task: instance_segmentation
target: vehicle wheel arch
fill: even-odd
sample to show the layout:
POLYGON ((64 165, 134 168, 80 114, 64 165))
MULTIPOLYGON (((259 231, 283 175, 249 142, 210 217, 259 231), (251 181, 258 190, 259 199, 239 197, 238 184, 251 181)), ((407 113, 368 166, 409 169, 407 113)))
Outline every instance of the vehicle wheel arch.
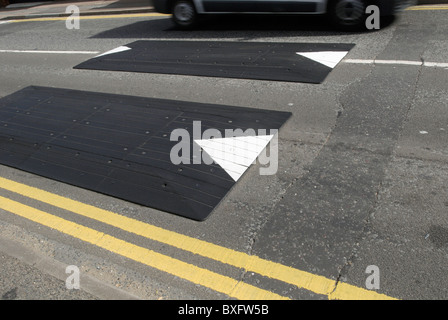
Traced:
MULTIPOLYGON (((378 5, 380 2, 380 0, 364 0, 366 6, 373 5, 378 5)), ((337 2, 341 0, 328 0, 326 8, 327 12, 329 12, 330 8, 337 2)))
MULTIPOLYGON (((174 4, 178 1, 180 0, 168 0, 168 8, 170 8, 170 13, 173 13, 173 10, 174 4)), ((198 4, 197 0, 185 0, 192 3, 196 9, 197 10, 198 8, 198 4)))

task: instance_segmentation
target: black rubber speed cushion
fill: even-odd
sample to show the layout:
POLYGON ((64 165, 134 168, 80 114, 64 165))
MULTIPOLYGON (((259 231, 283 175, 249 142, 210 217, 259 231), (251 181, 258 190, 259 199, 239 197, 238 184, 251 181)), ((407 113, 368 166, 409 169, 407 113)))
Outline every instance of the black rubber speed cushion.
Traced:
POLYGON ((228 42, 192 41, 137 41, 127 45, 131 50, 103 55, 89 60, 76 66, 75 69, 83 69, 153 73, 186 75, 251 79, 293 82, 318 83, 322 82, 333 69, 320 63, 299 55, 295 52, 345 51, 349 51, 355 46, 351 44, 297 43, 228 42))
POLYGON ((172 129, 181 128, 192 130, 193 121, 202 121, 202 131, 212 127, 220 130, 224 138, 225 129, 279 129, 291 114, 283 112, 137 97, 41 87, 28 87, 0 100, 0 163, 35 174, 146 206, 197 220, 205 220, 236 182, 218 164, 187 164, 173 165, 170 159, 170 151, 177 141, 169 141, 172 129))

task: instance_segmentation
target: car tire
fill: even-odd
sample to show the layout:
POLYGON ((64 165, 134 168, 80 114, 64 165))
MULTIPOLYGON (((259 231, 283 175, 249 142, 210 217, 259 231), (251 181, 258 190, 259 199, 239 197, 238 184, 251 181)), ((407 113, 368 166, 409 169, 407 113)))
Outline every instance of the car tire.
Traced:
POLYGON ((366 14, 366 4, 365 0, 334 0, 330 2, 328 13, 329 12, 330 17, 331 21, 338 27, 344 30, 357 30, 365 28, 366 14))
POLYGON ((194 5, 192 1, 184 0, 180 0, 174 2, 172 9, 172 20, 179 28, 184 29, 190 29, 196 24, 198 16, 194 5))

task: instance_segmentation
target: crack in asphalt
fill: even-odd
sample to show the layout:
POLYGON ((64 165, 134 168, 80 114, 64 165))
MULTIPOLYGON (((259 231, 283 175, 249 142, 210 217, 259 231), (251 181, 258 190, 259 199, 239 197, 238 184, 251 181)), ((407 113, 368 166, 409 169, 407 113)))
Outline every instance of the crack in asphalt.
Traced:
MULTIPOLYGON (((365 235, 371 226, 371 222, 378 207, 379 199, 379 195, 381 192, 383 184, 384 176, 383 176, 376 189, 375 195, 375 199, 371 209, 365 221, 364 229, 360 236, 359 240, 355 242, 352 253, 345 263, 340 269, 338 276, 337 275, 335 286, 333 292, 337 289, 338 284, 342 281, 342 279, 354 263, 358 252, 360 243, 365 239, 365 235)), ((415 99, 423 68, 423 64, 419 68, 419 70, 414 83, 410 101, 404 117, 404 121, 401 123, 398 136, 396 141, 398 141, 405 126, 405 125, 409 118, 409 113, 414 105, 415 99)), ((395 150, 395 145, 393 149, 389 155, 388 155, 390 159, 393 156, 393 150, 395 150)), ((424 58, 420 57, 422 63, 424 58)), ((386 168, 387 164, 383 167, 386 168)))

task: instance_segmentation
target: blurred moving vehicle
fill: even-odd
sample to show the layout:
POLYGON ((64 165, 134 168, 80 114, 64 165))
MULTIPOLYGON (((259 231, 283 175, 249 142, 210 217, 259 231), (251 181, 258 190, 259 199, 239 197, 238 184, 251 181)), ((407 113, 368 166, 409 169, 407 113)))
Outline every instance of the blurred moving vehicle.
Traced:
POLYGON ((173 21, 179 27, 185 29, 193 27, 198 22, 198 16, 206 14, 234 14, 238 13, 251 14, 324 14, 328 15, 332 22, 339 26, 347 29, 358 28, 365 24, 366 13, 365 12, 368 5, 377 5, 382 16, 390 16, 399 12, 412 5, 416 4, 416 0, 153 0, 155 9, 158 13, 172 14, 173 21))

